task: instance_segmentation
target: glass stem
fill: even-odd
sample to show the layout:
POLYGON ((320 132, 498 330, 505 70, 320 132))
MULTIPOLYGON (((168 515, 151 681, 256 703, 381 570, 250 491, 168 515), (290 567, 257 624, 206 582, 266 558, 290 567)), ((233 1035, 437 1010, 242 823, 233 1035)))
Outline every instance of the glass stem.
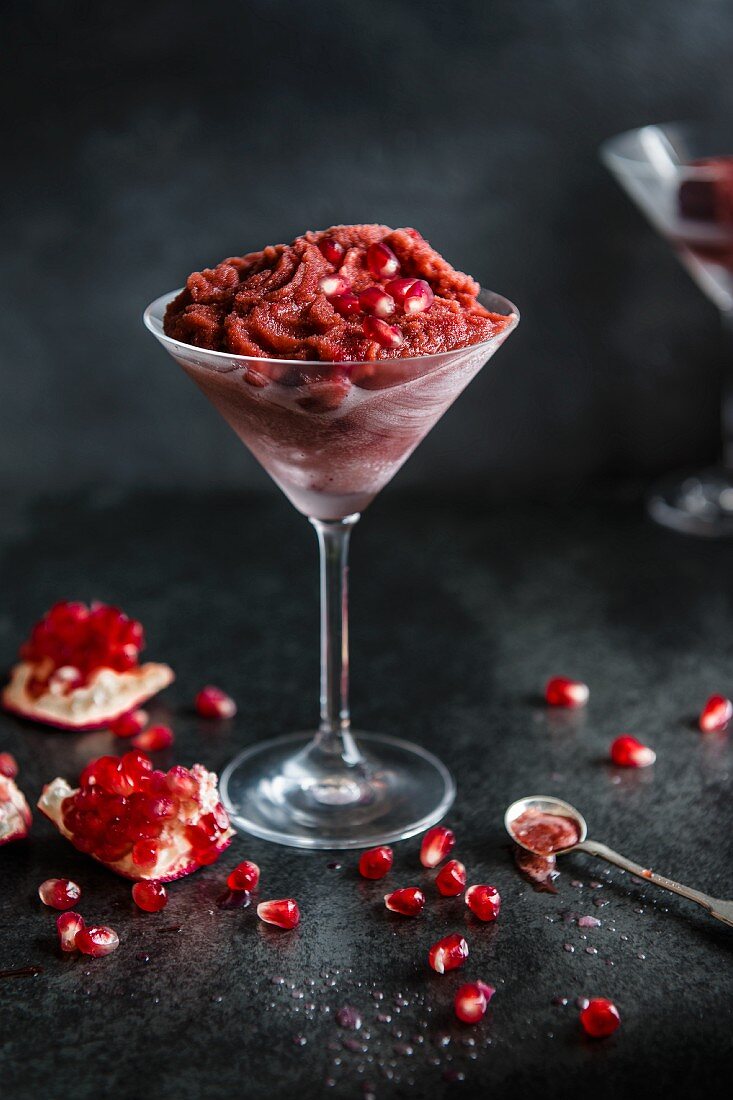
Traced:
POLYGON ((348 597, 348 552, 351 530, 359 518, 359 514, 352 514, 340 520, 329 521, 310 518, 317 533, 320 553, 320 723, 316 743, 319 749, 331 755, 339 755, 346 764, 356 764, 362 759, 350 730, 349 696, 348 597))
POLYGON ((723 465, 726 471, 733 474, 733 310, 723 311, 721 315, 724 334, 727 338, 724 350, 725 359, 722 367, 721 388, 721 421, 723 452, 723 465))

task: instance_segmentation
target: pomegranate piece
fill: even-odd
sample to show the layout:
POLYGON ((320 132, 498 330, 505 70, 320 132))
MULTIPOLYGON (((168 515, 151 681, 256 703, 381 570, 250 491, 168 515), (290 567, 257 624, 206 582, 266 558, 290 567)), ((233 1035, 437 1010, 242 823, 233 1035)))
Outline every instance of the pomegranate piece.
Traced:
POLYGON ((365 879, 376 880, 383 878, 391 869, 393 862, 393 850, 387 846, 378 846, 362 853, 359 862, 359 872, 365 879))
POLYGON ((488 922, 496 920, 500 912, 501 900, 499 892, 494 886, 486 884, 476 884, 471 886, 466 890, 465 899, 466 904, 471 912, 482 921, 488 922))
POLYGON ((264 922, 285 929, 291 929, 298 925, 301 917, 297 903, 294 899, 281 899, 262 902, 257 906, 257 915, 264 922))
POLYGON ((424 280, 419 279, 414 281, 410 287, 404 292, 403 296, 402 305, 406 314, 414 314, 422 312, 430 308, 434 301, 434 295, 432 290, 428 283, 424 280))
POLYGON ((350 285, 346 279, 339 275, 335 274, 323 276, 319 281, 319 288, 324 294, 328 298, 343 294, 351 290, 350 285))
POLYGON ((595 998, 590 1000, 586 1007, 580 1013, 580 1021, 583 1028, 588 1035, 594 1038, 602 1038, 611 1035, 620 1025, 620 1014, 612 1001, 604 998, 595 998))
POLYGON ((323 237, 318 243, 319 250, 327 261, 335 265, 339 263, 343 258, 345 250, 343 246, 333 238, 327 237, 323 237))
POLYGON ((372 275, 379 280, 393 279, 399 271, 399 261, 391 248, 382 242, 370 244, 366 253, 367 265, 372 275))
POLYGON ((250 861, 243 861, 234 868, 227 877, 227 884, 230 890, 235 891, 246 891, 250 892, 256 889, 260 878, 260 869, 256 864, 250 861))
POLYGON ((650 748, 644 745, 631 735, 621 735, 614 740, 610 748, 610 756, 613 763, 618 766, 639 768, 651 765, 656 761, 656 753, 650 748))
POLYGON ((148 713, 143 709, 139 708, 120 716, 114 721, 110 723, 109 730, 116 736, 122 738, 127 738, 132 737, 141 732, 147 724, 148 720, 148 713))
POLYGON ((443 861, 453 848, 455 844, 455 836, 452 831, 442 826, 435 826, 426 832, 421 843, 420 860, 423 866, 427 868, 434 868, 443 861))
POLYGON ((174 734, 170 727, 163 725, 156 725, 143 732, 138 734, 132 738, 132 743, 134 747, 144 752, 152 752, 161 751, 172 746, 174 739, 174 734))
POLYGON ((432 945, 429 951, 428 959, 430 967, 438 973, 442 974, 448 971, 459 968, 465 963, 469 953, 468 944, 462 935, 455 933, 445 937, 432 945))
POLYGON ((206 685, 197 695, 195 699, 195 709, 200 716, 205 718, 228 719, 234 717, 238 711, 235 701, 218 687, 211 685, 206 685))
POLYGON ((84 954, 94 957, 101 957, 112 953, 119 945, 119 938, 116 932, 107 926, 92 926, 83 928, 75 935, 75 943, 78 950, 84 954))
POLYGON ((384 896, 385 905, 387 909, 403 916, 412 917, 420 915, 425 905, 425 897, 422 891, 417 887, 408 887, 399 889, 384 896))
POLYGON ((54 606, 33 628, 29 639, 20 648, 20 662, 12 671, 10 682, 3 691, 2 702, 6 709, 23 717, 64 729, 94 729, 107 727, 168 685, 175 678, 167 665, 149 663, 141 665, 139 659, 145 641, 142 625, 114 607, 99 603, 88 606, 79 602, 63 601, 54 606))
POLYGON ((360 297, 348 289, 347 291, 329 297, 330 304, 340 315, 346 318, 353 317, 361 314, 362 310, 360 302, 360 297))
POLYGON ((44 905, 60 910, 67 910, 73 908, 81 896, 81 888, 74 882, 67 879, 49 879, 42 882, 38 889, 39 896, 44 905))
POLYGON ((85 923, 80 914, 73 912, 65 912, 58 916, 56 922, 57 931, 59 936, 60 947, 63 952, 69 953, 79 951, 76 942, 76 935, 85 928, 85 923))
POLYGON ((455 1013, 458 1019, 465 1023, 476 1023, 484 1016, 488 1006, 495 992, 495 988, 480 981, 470 983, 466 983, 457 990, 454 1001, 455 1013))
POLYGON ((436 877, 435 883, 438 890, 441 895, 449 897, 457 896, 462 893, 465 889, 467 879, 465 866, 459 861, 454 859, 447 862, 436 877))
POLYGON ((388 348, 397 348, 403 343, 404 338, 400 330, 397 326, 387 324, 386 322, 376 317, 366 316, 362 323, 363 332, 370 339, 374 340, 382 346, 388 348))
MULTIPOLYGON (((15 782, 15 777, 0 771, 0 846, 15 840, 21 839, 27 835, 32 821, 31 813, 25 797, 15 782)), ((13 757, 8 753, 3 753, 5 771, 13 771, 17 776, 17 765, 13 757)))
POLYGON ((12 754, 8 752, 2 752, 0 755, 0 775, 10 779, 14 779, 18 776, 19 768, 17 762, 12 754))
POLYGON ((397 278, 386 283, 385 288, 395 302, 399 309, 404 309, 405 296, 417 280, 413 278, 397 278))
POLYGON ((152 913, 160 911, 167 905, 168 899, 166 888, 162 883, 151 881, 135 882, 132 888, 132 897, 136 905, 144 911, 152 913))
POLYGON ((60 777, 44 788, 38 807, 75 846, 125 877, 137 880, 170 881, 190 873, 202 865, 213 863, 230 843, 234 834, 218 796, 216 776, 197 764, 189 770, 177 765, 167 773, 154 769, 151 759, 139 750, 132 750, 120 758, 107 756, 93 761, 82 772, 79 789, 74 790, 60 777))
MULTIPOLYGON (((718 732, 726 730, 733 718, 733 703, 726 697, 719 695, 711 695, 704 706, 699 718, 699 726, 702 732, 718 732)), ((0 772, 3 767, 0 763, 0 772)))
POLYGON ((589 687, 581 681, 575 680, 560 676, 556 676, 548 680, 545 689, 545 699, 548 705, 553 706, 573 709, 580 708, 586 705, 589 699, 589 687))
POLYGON ((380 318, 386 318, 392 315, 395 310, 395 303, 393 298, 384 290, 381 287, 373 286, 367 288, 359 294, 359 303, 362 310, 367 313, 380 318))

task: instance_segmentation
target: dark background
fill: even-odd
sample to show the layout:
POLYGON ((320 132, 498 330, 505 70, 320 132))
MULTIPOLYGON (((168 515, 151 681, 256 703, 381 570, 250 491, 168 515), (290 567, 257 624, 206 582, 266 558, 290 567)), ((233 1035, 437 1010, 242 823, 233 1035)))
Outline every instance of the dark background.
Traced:
POLYGON ((654 471, 713 458, 717 443, 717 376, 726 353, 716 315, 597 161, 597 144, 614 132, 652 120, 729 118, 733 107, 733 6, 724 0, 621 0, 601 5, 582 0, 299 2, 86 4, 24 1, 3 4, 3 180, 0 318, 4 366, 0 395, 0 480, 21 489, 72 489, 102 482, 136 486, 265 486, 268 480, 142 327, 140 313, 150 299, 181 284, 190 270, 334 222, 368 220, 418 227, 453 263, 517 302, 524 317, 519 332, 399 476, 402 485, 478 483, 491 495, 518 489, 527 496, 570 491, 595 479, 654 471))

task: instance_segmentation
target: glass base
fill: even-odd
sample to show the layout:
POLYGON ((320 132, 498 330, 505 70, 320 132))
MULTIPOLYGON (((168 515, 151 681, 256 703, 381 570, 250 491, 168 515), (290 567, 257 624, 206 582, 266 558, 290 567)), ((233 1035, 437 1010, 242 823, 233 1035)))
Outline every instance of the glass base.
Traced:
POLYGON ((223 771, 220 787, 222 800, 235 827, 258 837, 289 846, 313 849, 366 848, 403 839, 419 833, 441 819, 455 800, 455 784, 448 770, 435 756, 416 745, 389 736, 357 733, 347 736, 345 753, 324 748, 313 733, 298 733, 254 745, 237 756, 223 771))
POLYGON ((705 470, 682 477, 671 478, 655 486, 647 499, 647 508, 651 517, 659 524, 687 534, 710 538, 733 538, 733 475, 721 468, 705 470))

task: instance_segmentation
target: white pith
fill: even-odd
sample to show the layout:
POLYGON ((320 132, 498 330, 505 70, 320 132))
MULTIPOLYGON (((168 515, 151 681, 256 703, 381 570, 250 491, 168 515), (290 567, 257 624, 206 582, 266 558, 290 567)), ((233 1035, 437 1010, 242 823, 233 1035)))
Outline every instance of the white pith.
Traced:
POLYGON ((17 838, 18 839, 26 835, 31 822, 31 813, 26 799, 13 780, 0 774, 0 845, 17 838))

